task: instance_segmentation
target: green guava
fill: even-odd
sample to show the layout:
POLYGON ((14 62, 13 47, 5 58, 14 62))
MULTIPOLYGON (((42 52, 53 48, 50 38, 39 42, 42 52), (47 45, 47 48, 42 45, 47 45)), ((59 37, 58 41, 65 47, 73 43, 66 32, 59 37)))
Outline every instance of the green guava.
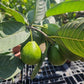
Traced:
POLYGON ((21 58, 24 63, 29 65, 33 65, 38 63, 40 61, 41 57, 41 50, 37 43, 34 41, 30 41, 22 48, 21 53, 21 58))
POLYGON ((57 47, 57 45, 53 45, 49 47, 48 54, 48 59, 51 64, 58 66, 62 65, 66 62, 66 58, 62 55, 61 55, 60 51, 57 47))

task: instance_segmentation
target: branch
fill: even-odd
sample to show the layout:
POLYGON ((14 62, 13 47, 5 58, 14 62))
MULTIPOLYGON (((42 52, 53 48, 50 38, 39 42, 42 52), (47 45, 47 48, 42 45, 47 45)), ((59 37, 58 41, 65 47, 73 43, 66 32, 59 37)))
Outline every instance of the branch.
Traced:
POLYGON ((27 26, 28 30, 29 29, 35 30, 39 32, 46 37, 47 40, 53 44, 54 41, 50 38, 49 37, 47 34, 40 30, 32 26, 27 26))
POLYGON ((47 38, 48 38, 48 35, 42 31, 32 26, 27 26, 28 29, 32 29, 38 31, 39 32, 47 38))

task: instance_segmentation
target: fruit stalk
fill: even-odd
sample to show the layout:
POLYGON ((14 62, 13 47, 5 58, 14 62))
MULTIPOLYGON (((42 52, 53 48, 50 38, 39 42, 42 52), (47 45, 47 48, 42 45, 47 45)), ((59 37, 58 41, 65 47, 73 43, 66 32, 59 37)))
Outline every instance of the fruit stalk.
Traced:
POLYGON ((31 40, 32 41, 33 41, 32 30, 30 28, 31 40))

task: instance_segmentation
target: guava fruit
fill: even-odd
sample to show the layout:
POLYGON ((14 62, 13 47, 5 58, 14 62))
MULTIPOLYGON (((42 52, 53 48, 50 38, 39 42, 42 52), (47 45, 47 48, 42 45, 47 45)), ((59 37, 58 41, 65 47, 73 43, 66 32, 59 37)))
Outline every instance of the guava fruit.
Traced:
POLYGON ((30 41, 22 48, 21 53, 21 58, 24 63, 29 65, 33 65, 38 63, 40 61, 41 57, 41 50, 37 43, 34 41, 30 41))
POLYGON ((56 33, 56 32, 59 28, 60 27, 55 24, 44 24, 44 28, 41 30, 48 35, 52 36, 57 34, 56 33))
POLYGON ((48 54, 48 59, 51 64, 58 66, 62 65, 66 62, 66 58, 62 55, 61 54, 59 48, 58 49, 57 45, 53 45, 49 47, 48 54))

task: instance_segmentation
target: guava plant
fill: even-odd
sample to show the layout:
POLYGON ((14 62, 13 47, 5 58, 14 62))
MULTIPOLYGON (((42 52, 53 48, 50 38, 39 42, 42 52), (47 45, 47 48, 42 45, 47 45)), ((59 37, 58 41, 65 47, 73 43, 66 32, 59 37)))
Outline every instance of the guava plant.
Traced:
POLYGON ((1 17, 3 16, 3 12, 11 18, 13 19, 4 20, 4 18, 0 18, 0 81, 6 80, 12 78, 20 72, 23 68, 25 64, 32 65, 36 64, 36 65, 32 73, 31 78, 32 79, 34 78, 39 70, 42 63, 47 55, 48 55, 48 58, 51 64, 56 65, 56 66, 64 64, 67 59, 71 61, 82 60, 83 62, 84 58, 84 18, 78 19, 72 22, 70 22, 61 26, 58 24, 53 16, 56 15, 58 15, 70 12, 79 11, 83 11, 84 9, 84 1, 80 0, 81 1, 73 1, 67 0, 58 4, 54 5, 54 7, 50 7, 50 5, 51 5, 49 0, 36 0, 35 3, 35 7, 34 9, 27 12, 25 16, 22 11, 22 14, 17 11, 16 10, 6 6, 2 3, 0 1, 0 5, 1 17), (21 54, 21 58, 20 60, 17 56, 16 58, 12 52, 12 50, 16 45, 21 45, 21 49, 20 50, 21 54), (46 46, 46 49, 44 53, 41 53, 39 46, 39 45, 44 42, 45 42, 46 46))

